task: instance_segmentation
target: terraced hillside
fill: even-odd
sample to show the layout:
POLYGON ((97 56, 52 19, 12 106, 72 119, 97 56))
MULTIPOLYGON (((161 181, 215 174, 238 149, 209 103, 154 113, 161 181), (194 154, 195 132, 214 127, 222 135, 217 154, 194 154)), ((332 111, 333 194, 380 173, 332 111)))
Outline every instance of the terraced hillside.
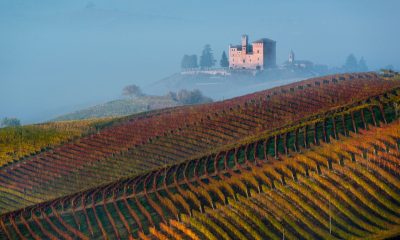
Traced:
POLYGON ((92 135, 1 169, 1 206, 0 237, 15 239, 21 238, 46 239, 125 239, 129 238, 158 239, 170 238, 185 239, 268 239, 370 238, 399 235, 400 207, 399 153, 400 135, 398 116, 400 97, 400 82, 396 80, 383 80, 376 73, 339 75, 309 80, 214 104, 170 109, 134 116, 92 135))

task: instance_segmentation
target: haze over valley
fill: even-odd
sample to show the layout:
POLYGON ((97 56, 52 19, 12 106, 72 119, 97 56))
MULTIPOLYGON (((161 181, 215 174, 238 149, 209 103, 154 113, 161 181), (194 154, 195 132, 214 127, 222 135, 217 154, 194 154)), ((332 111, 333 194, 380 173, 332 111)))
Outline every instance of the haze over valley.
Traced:
MULTIPOLYGON (((0 2, 0 117, 17 117, 24 124, 45 121, 70 112, 121 98, 121 89, 128 84, 138 84, 147 94, 166 95, 167 89, 154 87, 156 83, 181 71, 180 62, 184 54, 200 54, 205 44, 211 44, 215 58, 218 62, 223 51, 228 51, 228 44, 239 44, 241 34, 248 33, 251 41, 266 37, 273 39, 277 42, 277 65, 287 60, 291 48, 298 58, 326 65, 331 68, 343 66, 348 55, 352 53, 358 58, 364 57, 370 70, 377 70, 390 64, 396 69, 400 68, 398 61, 400 34, 397 30, 399 1, 387 0, 384 5, 379 1, 333 1, 328 4, 312 1, 246 1, 246 10, 240 9, 239 4, 228 1, 170 1, 166 2, 146 1, 122 1, 114 2, 102 0, 85 2, 76 0, 55 2, 48 0, 38 2, 6 0, 0 2)), ((260 89, 253 87, 242 91, 240 83, 235 89, 213 95, 205 94, 217 100, 260 89)), ((204 86, 211 81, 204 81, 197 87, 207 91, 213 85, 204 86)))

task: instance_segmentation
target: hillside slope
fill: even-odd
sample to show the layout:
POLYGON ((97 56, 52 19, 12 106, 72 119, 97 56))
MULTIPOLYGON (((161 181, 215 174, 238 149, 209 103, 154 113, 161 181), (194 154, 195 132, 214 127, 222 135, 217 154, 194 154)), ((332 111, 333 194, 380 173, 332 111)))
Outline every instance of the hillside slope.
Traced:
POLYGON ((263 71, 255 75, 247 72, 239 73, 232 73, 232 75, 212 75, 203 73, 187 74, 177 73, 150 84, 145 88, 146 92, 154 94, 162 94, 169 91, 174 91, 177 89, 198 89, 213 99, 220 100, 231 98, 282 85, 291 83, 309 78, 315 76, 310 72, 301 73, 297 72, 273 70, 272 69, 263 71))
POLYGON ((93 131, 100 129, 102 125, 112 120, 111 118, 102 119, 75 121, 68 121, 50 122, 41 124, 29 125, 14 127, 0 128, 0 167, 5 164, 9 163, 13 161, 17 161, 21 158, 36 154, 41 151, 43 151, 47 148, 51 148, 93 131))
MULTIPOLYGON (((164 207, 169 210, 169 216, 157 211, 157 207, 154 203, 150 204, 151 193, 142 195, 136 194, 135 198, 144 197, 153 210, 146 210, 151 214, 160 214, 159 227, 155 228, 148 223, 148 233, 150 238, 159 239, 177 234, 189 239, 193 233, 198 239, 284 239, 383 239, 400 235, 400 153, 399 149, 400 139, 400 121, 377 128, 370 126, 370 130, 359 130, 358 134, 351 133, 349 138, 342 135, 336 140, 332 138, 329 144, 322 142, 307 149, 301 149, 301 153, 293 152, 288 156, 283 156, 278 160, 271 158, 266 158, 261 154, 256 153, 247 159, 241 159, 231 167, 227 167, 229 160, 224 160, 226 165, 217 167, 207 174, 196 174, 202 167, 194 167, 194 176, 187 176, 181 185, 157 190, 159 192, 177 190, 172 194, 161 195, 157 202, 160 209, 164 207), (173 204, 178 210, 168 204, 167 198, 172 200, 182 198, 191 208, 180 207, 178 203, 173 204), (185 230, 183 232, 176 221, 180 221, 185 230), (173 214, 178 211, 182 213, 178 217, 173 214)), ((105 227, 108 234, 117 234, 113 229, 105 227)), ((149 182, 155 181, 155 177, 150 177, 149 182)), ((122 233, 125 229, 115 228, 122 233)))
POLYGON ((109 117, 124 116, 146 111, 182 105, 178 102, 168 97, 164 96, 142 96, 137 98, 131 98, 115 100, 109 102, 84 109, 71 113, 60 116, 52 120, 55 121, 75 120, 84 119, 98 118, 109 117))
POLYGON ((211 104, 179 107, 135 115, 118 121, 98 132, 52 150, 12 164, 1 169, 0 187, 1 201, 0 236, 11 238, 44 238, 113 239, 133 237, 144 239, 182 238, 201 239, 253 239, 305 238, 310 239, 376 238, 399 235, 400 198, 399 161, 400 127, 399 122, 400 81, 383 79, 372 73, 326 76, 211 104))
POLYGON ((357 110, 359 105, 372 110, 377 119, 385 111, 392 111, 391 105, 383 104, 387 101, 386 92, 396 89, 400 86, 400 81, 384 81, 374 74, 357 74, 355 75, 341 75, 309 80, 216 103, 192 106, 185 106, 148 112, 127 117, 100 131, 83 137, 17 162, 0 169, 0 191, 4 199, 11 198, 14 204, 0 204, 0 211, 4 212, 60 197, 123 178, 135 176, 167 165, 171 165, 221 151, 232 146, 242 145, 262 136, 267 136, 301 123, 309 122, 309 129, 321 128, 321 125, 315 127, 311 122, 339 112, 346 113, 352 109, 357 110), (32 196, 31 200, 15 199, 21 193, 32 196))

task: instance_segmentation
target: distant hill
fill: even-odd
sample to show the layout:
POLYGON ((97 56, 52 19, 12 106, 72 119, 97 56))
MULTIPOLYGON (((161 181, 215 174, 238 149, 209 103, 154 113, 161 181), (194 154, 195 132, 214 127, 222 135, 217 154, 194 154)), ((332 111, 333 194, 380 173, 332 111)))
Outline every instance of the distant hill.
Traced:
POLYGON ((311 77, 318 76, 318 74, 308 70, 292 70, 269 69, 261 72, 240 71, 234 72, 229 75, 203 73, 199 72, 194 74, 176 73, 151 84, 146 87, 145 91, 155 95, 160 94, 177 89, 198 89, 206 95, 216 100, 221 100, 239 96, 261 90, 302 80, 311 77))
POLYGON ((145 111, 170 107, 178 106, 182 104, 175 100, 169 97, 165 96, 143 96, 135 98, 119 99, 84 109, 73 112, 68 114, 62 115, 52 120, 55 121, 74 120, 96 118, 108 117, 117 116, 123 116, 145 111))

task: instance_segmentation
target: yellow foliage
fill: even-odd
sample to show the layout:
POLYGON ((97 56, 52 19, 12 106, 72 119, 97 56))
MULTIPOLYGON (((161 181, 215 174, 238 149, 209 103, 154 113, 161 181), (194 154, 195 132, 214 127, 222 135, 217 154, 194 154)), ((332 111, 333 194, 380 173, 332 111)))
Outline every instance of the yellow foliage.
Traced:
POLYGON ((52 147, 80 136, 96 129, 96 124, 104 123, 112 119, 106 118, 108 119, 96 119, 90 120, 70 121, 54 122, 16 127, 9 127, 0 129, 0 166, 12 161, 17 160, 23 157, 37 152, 46 147, 52 147))

